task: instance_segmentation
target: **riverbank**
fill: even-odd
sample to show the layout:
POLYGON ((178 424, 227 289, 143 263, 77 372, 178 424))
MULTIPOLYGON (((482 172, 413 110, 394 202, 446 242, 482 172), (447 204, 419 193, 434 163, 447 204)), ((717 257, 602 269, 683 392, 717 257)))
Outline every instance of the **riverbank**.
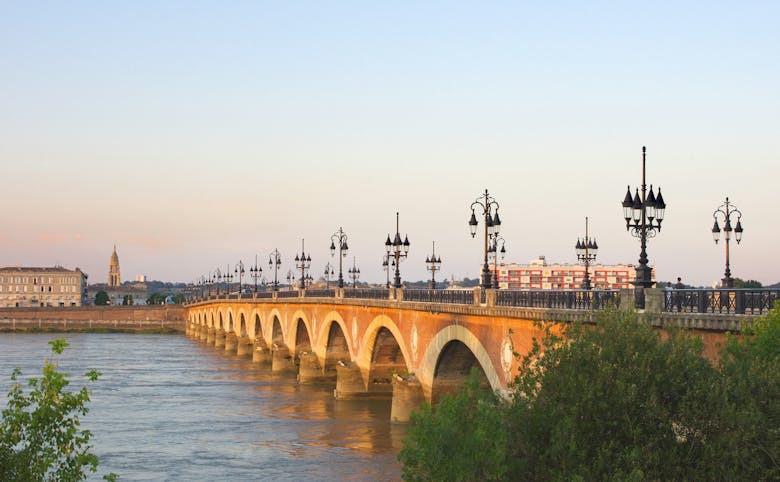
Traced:
POLYGON ((177 305, 155 305, 157 306, 59 307, 19 308, 0 308, 0 332, 52 333, 57 332, 105 333, 142 333, 149 334, 184 333, 186 326, 186 309, 177 305))
POLYGON ((138 334, 146 335, 153 334, 184 334, 183 330, 170 327, 146 328, 125 327, 117 328, 100 327, 86 328, 71 328, 65 329, 61 327, 16 327, 16 328, 4 326, 0 328, 0 334, 7 333, 28 333, 32 334, 39 333, 82 333, 105 334, 117 333, 138 334))

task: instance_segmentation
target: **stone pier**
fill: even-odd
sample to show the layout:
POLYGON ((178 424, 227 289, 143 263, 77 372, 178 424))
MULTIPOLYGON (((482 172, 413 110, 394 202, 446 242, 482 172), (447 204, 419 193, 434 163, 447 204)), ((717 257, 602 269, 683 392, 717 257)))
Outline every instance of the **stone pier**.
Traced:
POLYGON ((391 422, 404 423, 409 422, 411 413, 419 407, 425 400, 424 392, 420 383, 414 376, 409 377, 405 379, 395 374, 392 383, 392 395, 391 418, 391 422))
POLYGON ((236 353, 237 343, 237 338, 236 334, 231 332, 226 334, 225 339, 225 349, 226 353, 236 353))
POLYGON ((272 359, 271 368, 273 372, 289 372, 294 373, 298 370, 295 365, 294 360, 288 347, 282 346, 274 345, 272 349, 272 359))
POLYGON ((209 327, 206 332, 206 340, 205 340, 208 345, 213 345, 215 341, 216 335, 216 329, 209 327))
POLYGON ((219 329, 215 332, 214 341, 214 346, 217 348, 224 348, 226 340, 225 341, 226 336, 224 335, 226 335, 224 330, 219 329))
POLYGON ((254 347, 252 341, 249 337, 242 337, 237 340, 237 347, 236 352, 237 356, 244 357, 251 357, 254 347))
POLYGON ((336 378, 335 374, 329 375, 324 374, 319 362, 318 357, 313 353, 302 353, 299 358, 299 364, 298 379, 300 383, 313 382, 320 383, 331 382, 335 382, 336 378))

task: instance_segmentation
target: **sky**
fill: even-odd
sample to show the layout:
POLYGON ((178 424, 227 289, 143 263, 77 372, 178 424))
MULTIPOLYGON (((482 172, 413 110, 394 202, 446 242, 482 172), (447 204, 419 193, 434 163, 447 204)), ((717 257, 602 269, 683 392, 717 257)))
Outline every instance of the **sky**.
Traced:
POLYGON ((381 282, 385 237, 395 232, 395 212, 412 246, 401 268, 403 279, 428 279, 425 262, 435 240, 444 277, 478 277, 483 243, 468 234, 469 205, 487 188, 499 203, 508 261, 525 263, 543 254, 549 262, 576 262, 574 246, 588 216, 601 263, 637 263, 640 242, 626 231, 620 204, 627 188, 641 184, 641 147, 647 145, 647 184, 661 186, 667 207, 661 233, 649 241, 648 253, 658 278, 708 286, 724 275, 724 246, 711 241, 712 213, 728 197, 743 212, 743 243, 731 246, 732 275, 765 283, 780 282, 780 258, 777 254, 780 158, 780 2, 422 2, 222 1, 46 2, 0 1, 0 266, 79 266, 95 282, 106 281, 111 250, 116 243, 124 280, 140 274, 162 281, 189 281, 238 261, 266 266, 270 251, 280 249, 286 275, 303 240, 316 278, 330 260, 330 236, 342 226, 364 281, 381 282))

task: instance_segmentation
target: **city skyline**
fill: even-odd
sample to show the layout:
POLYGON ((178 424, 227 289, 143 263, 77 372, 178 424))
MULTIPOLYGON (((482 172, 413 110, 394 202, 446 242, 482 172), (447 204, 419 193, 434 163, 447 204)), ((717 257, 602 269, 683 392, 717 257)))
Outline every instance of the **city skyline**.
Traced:
POLYGON ((724 276, 724 247, 711 241, 712 213, 728 196, 743 213, 744 241, 731 249, 732 276, 771 284, 780 281, 772 209, 780 200, 773 181, 778 177, 780 78, 779 34, 774 24, 780 6, 770 2, 712 3, 703 11, 694 3, 673 2, 637 7, 592 3, 586 6, 429 4, 387 5, 336 4, 228 5, 55 3, 43 9, 21 1, 3 6, 0 54, 8 73, 0 79, 6 99, 0 114, 0 160, 3 166, 3 228, 0 234, 0 266, 79 266, 93 282, 107 279, 111 248, 116 243, 126 280, 142 273, 163 281, 187 281, 240 260, 252 265, 256 253, 267 277, 268 254, 277 247, 283 255, 282 276, 290 269, 303 237, 312 259, 311 276, 319 277, 330 258, 330 235, 343 226, 363 281, 383 283, 384 239, 395 232, 395 213, 400 211, 400 231, 410 238, 409 258, 400 265, 403 280, 428 279, 424 261, 434 240, 442 260, 441 277, 479 277, 483 240, 469 237, 469 205, 487 188, 499 203, 508 262, 526 263, 542 254, 553 262, 576 263, 575 243, 584 233, 584 217, 590 217, 590 234, 598 240, 600 264, 637 263, 640 243, 625 230, 620 203, 627 187, 641 184, 641 147, 647 145, 647 183, 662 188, 668 208, 661 232, 647 244, 658 280, 708 286, 724 276))

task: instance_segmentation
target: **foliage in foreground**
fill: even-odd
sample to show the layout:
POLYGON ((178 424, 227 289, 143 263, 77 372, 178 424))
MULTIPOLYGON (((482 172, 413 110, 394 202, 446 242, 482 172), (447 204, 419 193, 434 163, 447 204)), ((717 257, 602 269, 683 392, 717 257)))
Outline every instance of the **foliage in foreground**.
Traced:
POLYGON ((775 308, 742 337, 730 337, 716 366, 702 356, 702 342, 688 332, 674 331, 663 338, 647 324, 638 322, 635 313, 605 312, 594 326, 573 325, 561 336, 548 329, 527 355, 520 358, 520 372, 513 385, 511 399, 502 402, 495 394, 481 392, 475 382, 470 382, 462 392, 442 400, 433 410, 426 406, 415 414, 399 457, 404 465, 404 479, 416 480, 780 480, 780 308, 775 308))
MULTIPOLYGON (((0 419, 0 480, 37 481, 78 481, 86 479, 87 472, 97 472, 98 457, 90 452, 90 431, 80 429, 80 417, 88 413, 89 392, 86 386, 75 392, 65 390, 69 384, 67 375, 59 371, 55 356, 61 354, 68 345, 64 339, 57 339, 50 342, 53 355, 45 360, 42 378, 31 378, 28 383, 31 391, 27 395, 18 380, 21 373, 19 369, 14 370, 7 404, 0 419)), ((91 381, 97 381, 99 373, 93 370, 84 375, 91 381)), ((109 474, 103 479, 114 480, 118 477, 114 474, 109 474)))

